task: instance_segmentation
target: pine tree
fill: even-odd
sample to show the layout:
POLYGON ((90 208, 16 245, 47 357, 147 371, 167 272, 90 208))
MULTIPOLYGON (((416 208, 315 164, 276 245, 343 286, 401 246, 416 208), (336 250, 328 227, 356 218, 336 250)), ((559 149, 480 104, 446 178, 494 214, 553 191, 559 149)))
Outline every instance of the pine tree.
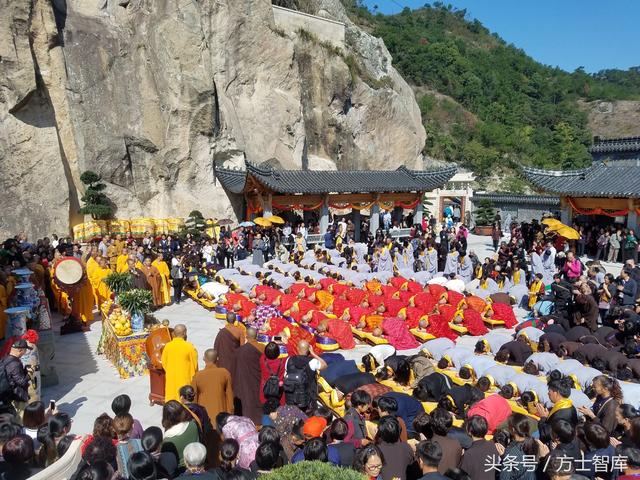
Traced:
POLYGON ((95 220, 102 220, 110 218, 113 212, 113 206, 104 191, 107 184, 101 183, 101 176, 91 171, 86 171, 81 174, 80 180, 85 186, 85 193, 80 200, 85 204, 78 212, 85 215, 90 215, 95 220))

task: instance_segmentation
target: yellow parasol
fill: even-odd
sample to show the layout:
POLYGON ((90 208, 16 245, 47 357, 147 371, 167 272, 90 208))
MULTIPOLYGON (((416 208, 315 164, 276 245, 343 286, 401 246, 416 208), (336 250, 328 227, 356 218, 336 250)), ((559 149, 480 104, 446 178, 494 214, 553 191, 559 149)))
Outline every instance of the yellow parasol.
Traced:
POLYGON ((274 216, 267 217, 267 220, 273 224, 283 224, 286 222, 279 216, 278 216, 272 215, 274 216))
POLYGON ((565 225, 561 224, 552 229, 556 234, 569 240, 577 240, 581 238, 580 233, 573 228, 565 225))
POLYGON ((563 225, 560 221, 554 218, 546 218, 542 220, 541 223, 550 227, 557 225, 563 225))
POLYGON ((253 221, 255 224, 263 227, 268 227, 272 226, 272 223, 267 219, 262 217, 258 217, 253 220, 253 221))

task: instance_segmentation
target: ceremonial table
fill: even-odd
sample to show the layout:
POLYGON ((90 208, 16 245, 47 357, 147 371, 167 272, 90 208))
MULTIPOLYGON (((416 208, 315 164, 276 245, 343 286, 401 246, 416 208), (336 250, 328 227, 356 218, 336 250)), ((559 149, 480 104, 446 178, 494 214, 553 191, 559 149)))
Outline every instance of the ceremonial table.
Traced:
POLYGON ((103 318, 102 325, 102 335, 98 347, 98 354, 104 354, 115 366, 121 378, 125 379, 137 376, 149 375, 148 359, 146 348, 146 340, 150 333, 146 331, 134 333, 126 336, 117 336, 113 327, 107 318, 103 318))

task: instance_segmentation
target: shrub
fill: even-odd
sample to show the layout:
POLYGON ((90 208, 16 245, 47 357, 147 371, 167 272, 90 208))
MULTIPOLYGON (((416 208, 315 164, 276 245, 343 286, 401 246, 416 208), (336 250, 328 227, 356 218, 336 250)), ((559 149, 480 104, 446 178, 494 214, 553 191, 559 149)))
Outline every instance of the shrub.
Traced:
POLYGON ((297 480, 302 479, 325 480, 365 480, 365 476, 351 469, 337 467, 330 464, 317 461, 309 462, 308 460, 294 464, 289 464, 275 470, 268 475, 269 480, 297 480))
POLYGON ((496 215, 496 211, 493 204, 490 200, 480 200, 478 207, 474 213, 475 214, 476 224, 479 226, 485 226, 492 225, 495 219, 496 215))

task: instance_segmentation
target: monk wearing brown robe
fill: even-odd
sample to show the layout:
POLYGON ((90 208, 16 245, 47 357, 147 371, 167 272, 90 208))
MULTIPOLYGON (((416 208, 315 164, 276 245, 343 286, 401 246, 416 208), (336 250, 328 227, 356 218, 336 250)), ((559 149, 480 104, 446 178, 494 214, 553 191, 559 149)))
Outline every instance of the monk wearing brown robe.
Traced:
POLYGON ((148 282, 144 273, 141 269, 136 267, 136 261, 130 257, 127 261, 128 272, 132 275, 133 281, 133 287, 137 289, 152 290, 148 282))
POLYGON ((214 348, 218 354, 218 365, 223 368, 227 369, 233 377, 235 375, 236 357, 238 348, 246 342, 244 330, 236 325, 236 314, 232 312, 227 313, 225 327, 220 330, 217 335, 214 342, 214 348))
POLYGON ((192 384, 196 394, 195 403, 203 406, 206 410, 209 416, 214 422, 217 415, 221 412, 233 413, 233 391, 231 375, 225 368, 217 366, 218 354, 215 349, 207 349, 204 353, 205 368, 195 373, 193 377, 192 384))
POLYGON ((151 257, 146 257, 143 264, 142 270, 149 285, 151 289, 153 296, 154 305, 158 307, 163 305, 162 284, 162 278, 159 271, 156 267, 151 265, 151 257))
POLYGON ((247 342, 239 347, 236 353, 236 360, 237 366, 236 371, 233 377, 233 390, 239 402, 240 411, 235 414, 250 418, 257 425, 262 424, 262 406, 260 400, 260 388, 261 374, 260 359, 265 347, 256 341, 257 335, 257 330, 252 327, 248 327, 246 332, 247 342))

